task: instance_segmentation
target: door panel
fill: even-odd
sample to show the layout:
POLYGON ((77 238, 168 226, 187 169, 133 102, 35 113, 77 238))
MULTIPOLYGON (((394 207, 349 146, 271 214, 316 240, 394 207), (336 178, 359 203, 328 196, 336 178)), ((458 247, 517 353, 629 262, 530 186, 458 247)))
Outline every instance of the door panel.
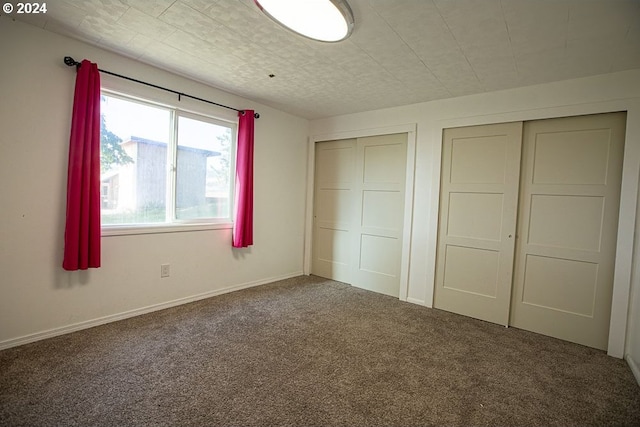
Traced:
POLYGON ((450 245, 446 247, 443 283, 443 287, 450 290, 459 291, 486 297, 494 298, 498 295, 500 252, 497 250, 493 250, 450 245))
POLYGON ((313 239, 312 274, 349 283, 351 279, 352 261, 353 218, 355 213, 354 204, 355 198, 354 183, 356 156, 356 141, 352 140, 330 141, 316 144, 315 167, 314 220, 313 239))
POLYGON ((443 142, 439 226, 434 307, 504 325, 508 324, 514 250, 521 144, 522 122, 505 124, 446 129, 443 135, 443 142))
POLYGON ((375 191, 367 190, 362 192, 363 199, 362 214, 362 226, 367 228, 394 231, 403 220, 403 210, 397 208, 403 205, 404 199, 401 192, 383 191, 375 191))
MULTIPOLYGON (((470 128, 460 128, 456 133, 461 133, 460 137, 452 135, 449 143, 451 154, 448 159, 449 172, 446 176, 450 177, 450 184, 504 184, 507 164, 504 158, 509 141, 503 135, 494 135, 491 129, 484 129, 488 134, 484 136, 473 136, 473 130, 477 129, 482 133, 481 127, 474 127, 470 128)), ((448 130, 444 132, 453 132, 448 130)))
MULTIPOLYGON (((395 238, 362 234, 361 236, 360 249, 361 249, 359 270, 366 273, 385 276, 393 279, 398 277, 399 271, 399 265, 397 262, 395 238)), ((368 282, 354 282, 355 285, 362 288, 374 290, 375 285, 368 282)))
POLYGON ((593 347, 607 349, 612 292, 625 126, 625 113, 615 113, 527 122, 524 127, 523 146, 523 166, 521 187, 517 253, 511 314, 511 322, 513 326, 593 347))
POLYGON ((532 195, 531 199, 528 243, 534 245, 592 251, 599 251, 602 234, 602 214, 605 207, 605 198, 596 196, 561 195, 532 195), (549 223, 549 218, 553 218, 553 227, 549 223))
POLYGON ((596 290, 596 279, 598 272, 598 264, 590 262, 572 260, 553 257, 547 257, 528 254, 525 260, 525 272, 522 302, 526 304, 567 313, 591 317, 593 313, 596 290), (557 279, 562 276, 561 282, 557 279))
POLYGON ((398 297, 399 293, 406 177, 407 141, 407 134, 398 134, 359 138, 357 143, 358 157, 355 183, 359 209, 355 226, 354 255, 359 257, 355 265, 352 285, 377 292, 398 297))
MULTIPOLYGON (((565 130, 561 130, 536 133, 532 151, 534 168, 532 183, 537 184, 548 184, 601 185, 606 183, 610 145, 610 129, 572 130, 568 128, 565 130)), ((583 121, 592 116, 555 119, 556 123, 566 120, 571 121, 579 120, 583 121)), ((528 126, 538 127, 551 121, 528 122, 528 126)))
POLYGON ((499 241, 501 234, 503 202, 504 197, 503 194, 488 193, 450 193, 449 198, 449 212, 447 233, 449 236, 487 240, 499 241), (470 218, 469 212, 475 213, 470 218))

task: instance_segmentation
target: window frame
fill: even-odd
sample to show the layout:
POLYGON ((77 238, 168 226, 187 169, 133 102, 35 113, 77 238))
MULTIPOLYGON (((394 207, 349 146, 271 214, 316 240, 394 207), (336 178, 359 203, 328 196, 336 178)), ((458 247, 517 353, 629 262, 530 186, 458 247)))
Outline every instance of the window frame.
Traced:
POLYGON ((101 236, 131 235, 184 232, 225 229, 233 229, 233 223, 235 192, 235 173, 237 145, 238 122, 215 116, 200 109, 186 109, 173 104, 164 103, 110 89, 103 86, 101 90, 101 96, 106 96, 155 108, 163 109, 169 111, 169 140, 167 144, 167 160, 165 174, 166 191, 165 195, 166 199, 165 222, 151 223, 101 224, 101 236), (177 178, 178 122, 180 117, 229 128, 231 132, 231 138, 229 158, 229 217, 223 218, 210 218, 176 219, 176 186, 177 178))

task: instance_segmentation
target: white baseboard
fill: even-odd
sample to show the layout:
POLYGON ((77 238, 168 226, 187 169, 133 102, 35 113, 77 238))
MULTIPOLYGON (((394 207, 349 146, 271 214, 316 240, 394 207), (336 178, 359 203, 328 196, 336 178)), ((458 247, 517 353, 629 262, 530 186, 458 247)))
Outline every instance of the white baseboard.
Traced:
POLYGON ((274 277, 232 286, 203 293, 170 301, 127 311, 69 325, 51 329, 0 342, 0 350, 2 350, 61 335, 133 317, 152 312, 200 300, 223 294, 270 283, 303 275, 302 271, 300 271, 277 277, 274 277))
POLYGON ((632 359, 628 353, 625 357, 625 359, 629 366, 630 366, 631 370, 635 377, 638 384, 640 385, 640 366, 635 362, 633 358, 632 359))

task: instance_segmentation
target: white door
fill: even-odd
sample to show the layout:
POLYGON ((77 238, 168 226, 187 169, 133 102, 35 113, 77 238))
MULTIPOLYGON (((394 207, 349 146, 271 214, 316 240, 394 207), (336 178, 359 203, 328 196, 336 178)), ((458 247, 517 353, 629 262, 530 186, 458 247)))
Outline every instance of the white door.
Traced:
POLYGON ((356 139, 316 143, 315 165, 314 221, 313 225, 312 274, 348 283, 351 282, 353 265, 352 260, 353 221, 355 216, 355 206, 356 200, 354 188, 354 181, 356 165, 356 139))
POLYGON ((522 124, 518 122, 502 124, 449 129, 444 131, 441 176, 440 209, 434 306, 441 309, 504 325, 508 323, 514 253, 521 143, 522 124))
POLYGON ((351 284, 355 286, 397 297, 399 297, 406 176, 407 148, 407 133, 316 143, 314 211, 312 273, 317 275, 351 284))
POLYGON ((407 134, 389 135, 359 138, 357 142, 357 161, 355 182, 357 203, 356 211, 358 216, 355 222, 353 248, 354 260, 354 276, 351 283, 355 286, 396 297, 399 295, 406 175, 407 147, 407 134))
POLYGON ((625 113, 615 113, 527 122, 524 127, 523 164, 517 250, 511 320, 513 326, 600 349, 607 349, 613 280, 625 128, 625 113))

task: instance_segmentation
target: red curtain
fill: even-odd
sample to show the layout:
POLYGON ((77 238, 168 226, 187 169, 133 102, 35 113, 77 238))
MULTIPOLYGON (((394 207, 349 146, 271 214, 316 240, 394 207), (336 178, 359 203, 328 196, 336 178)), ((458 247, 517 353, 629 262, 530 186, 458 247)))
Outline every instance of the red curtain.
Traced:
POLYGON ((70 140, 67 188, 67 202, 63 268, 67 270, 81 270, 100 267, 101 235, 100 210, 100 77, 97 65, 87 60, 83 60, 77 72, 70 140))
POLYGON ((236 165, 235 219, 233 233, 233 246, 238 248, 247 247, 253 244, 253 163, 254 141, 254 110, 239 111, 238 141, 236 165))

